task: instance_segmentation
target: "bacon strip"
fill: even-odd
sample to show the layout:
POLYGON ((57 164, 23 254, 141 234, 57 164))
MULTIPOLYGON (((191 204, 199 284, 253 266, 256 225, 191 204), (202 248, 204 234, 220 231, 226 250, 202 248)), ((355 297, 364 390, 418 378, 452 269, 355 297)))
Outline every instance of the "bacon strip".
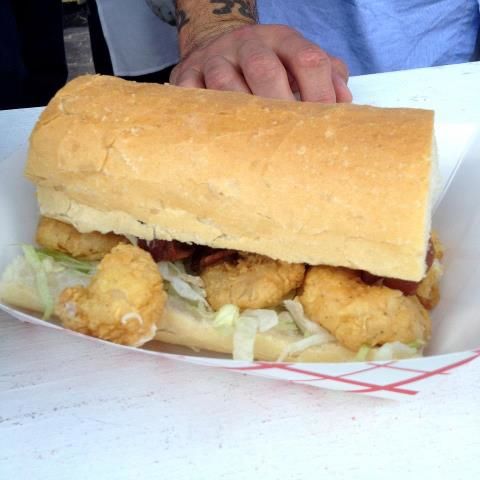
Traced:
POLYGON ((140 239, 138 241, 138 246, 151 254, 155 262, 164 261, 174 261, 187 259, 192 256, 196 248, 195 245, 186 244, 175 240, 171 241, 161 240, 157 240, 147 241, 140 239))
POLYGON ((217 249, 203 246, 186 244, 175 240, 171 241, 159 240, 146 241, 138 238, 138 246, 150 253, 156 262, 163 261, 174 261, 183 260, 191 258, 191 267, 193 271, 198 272, 205 268, 220 262, 233 259, 239 254, 235 250, 217 249))
MULTIPOLYGON (((138 246, 150 253, 156 262, 163 261, 176 261, 191 258, 191 267, 193 271, 198 273, 205 268, 216 264, 223 261, 233 261, 237 258, 238 252, 234 250, 222 249, 214 249, 209 247, 186 244, 175 240, 171 241, 161 240, 146 241, 139 238, 138 246)), ((368 285, 379 284, 394 289, 400 290, 406 295, 414 295, 416 292, 421 282, 406 281, 400 279, 381 277, 371 274, 366 271, 361 271, 361 280, 368 285)), ((435 249, 432 240, 430 239, 426 258, 427 270, 431 267, 435 258, 435 249)))
MULTIPOLYGON (((408 281, 399 279, 380 277, 371 274, 365 271, 361 271, 361 278, 364 283, 371 285, 378 283, 392 289, 400 290, 406 295, 414 295, 416 292, 421 282, 408 281)), ((428 271, 432 265, 435 258, 435 249, 432 240, 430 239, 426 258, 427 270, 428 271)))
POLYGON ((193 271, 199 273, 205 268, 214 265, 223 261, 232 261, 236 259, 238 255, 238 252, 234 250, 222 249, 215 249, 208 247, 198 247, 193 256, 191 262, 191 267, 193 271))

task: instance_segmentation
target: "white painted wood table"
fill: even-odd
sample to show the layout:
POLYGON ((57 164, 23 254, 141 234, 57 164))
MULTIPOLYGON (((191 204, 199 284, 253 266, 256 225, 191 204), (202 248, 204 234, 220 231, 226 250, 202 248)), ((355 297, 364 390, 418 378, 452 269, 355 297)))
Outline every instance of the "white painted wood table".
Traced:
MULTIPOLYGON (((405 402, 395 402, 299 386, 164 360, 134 352, 124 352, 50 329, 24 324, 0 312, 0 479, 208 479, 287 479, 324 478, 374 479, 417 478, 472 479, 480 475, 480 362, 475 362, 448 375, 435 391, 405 402)), ((440 121, 480 122, 480 63, 353 78, 351 84, 356 101, 386 106, 434 107, 440 121)), ((0 112, 0 161, 24 144, 40 109, 0 112)))

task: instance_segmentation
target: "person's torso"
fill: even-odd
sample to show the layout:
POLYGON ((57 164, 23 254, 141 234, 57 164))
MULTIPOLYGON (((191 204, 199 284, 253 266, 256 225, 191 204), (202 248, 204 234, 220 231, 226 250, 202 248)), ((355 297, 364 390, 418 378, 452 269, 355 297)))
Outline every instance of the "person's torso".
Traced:
MULTIPOLYGON (((257 0, 260 23, 271 24, 286 24, 300 31, 304 36, 330 53, 345 61, 353 75, 473 61, 478 53, 475 48, 480 23, 479 0, 257 0)), ((175 28, 161 19, 167 17, 158 10, 164 5, 168 13, 172 0, 97 0, 101 21, 112 58, 114 72, 118 75, 137 75, 161 69, 178 61, 178 50, 175 28), (156 13, 147 3, 157 4, 156 13)))
POLYGON ((352 74, 362 74, 464 62, 472 60, 475 53, 475 45, 480 23, 479 0, 262 0, 258 0, 260 20, 264 23, 288 24, 302 32, 305 37, 346 62, 352 74))

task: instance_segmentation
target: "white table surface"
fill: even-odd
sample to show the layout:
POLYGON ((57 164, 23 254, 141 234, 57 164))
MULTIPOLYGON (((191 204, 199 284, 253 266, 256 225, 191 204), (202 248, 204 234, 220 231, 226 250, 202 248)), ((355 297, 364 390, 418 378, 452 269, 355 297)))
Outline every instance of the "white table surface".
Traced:
MULTIPOLYGON (((436 390, 405 402, 396 402, 294 385, 165 360, 134 352, 125 352, 49 329, 22 323, 0 312, 0 479, 189 479, 280 479, 331 478, 366 479, 427 478, 472 479, 480 475, 480 362, 474 362, 446 376, 436 390)), ((479 63, 352 78, 351 85, 356 101, 386 106, 414 106, 435 108, 438 120, 454 122, 480 121, 480 67, 479 63)), ((0 161, 24 144, 41 109, 0 112, 0 161)))

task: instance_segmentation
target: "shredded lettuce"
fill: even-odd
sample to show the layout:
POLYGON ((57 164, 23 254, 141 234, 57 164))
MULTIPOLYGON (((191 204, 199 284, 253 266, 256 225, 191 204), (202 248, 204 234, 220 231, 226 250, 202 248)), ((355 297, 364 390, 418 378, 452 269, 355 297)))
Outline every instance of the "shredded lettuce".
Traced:
POLYGON ((384 361, 396 359, 412 358, 419 355, 419 350, 403 343, 396 341, 392 342, 386 343, 377 349, 373 349, 372 359, 376 361, 384 361))
POLYGON ((366 361, 370 352, 372 349, 369 345, 363 344, 358 351, 356 357, 355 355, 355 360, 358 361, 366 361))
POLYGON ((281 362, 290 356, 300 353, 305 350, 313 346, 322 345, 328 343, 332 341, 329 334, 327 337, 324 333, 319 333, 310 335, 296 342, 289 344, 283 351, 278 358, 277 361, 281 362))
POLYGON ((421 350, 426 344, 426 342, 424 340, 418 339, 417 340, 408 344, 409 347, 416 350, 421 350))
POLYGON ((201 303, 206 304, 206 300, 204 296, 194 289, 191 285, 179 278, 173 278, 168 282, 173 289, 177 295, 186 300, 196 303, 201 303))
POLYGON ((229 333, 233 330, 233 360, 253 361, 254 357, 254 349, 255 339, 258 332, 265 332, 275 327, 278 323, 278 315, 274 310, 262 309, 256 309, 246 310, 240 314, 238 307, 234 305, 228 304, 219 309, 214 318, 214 326, 229 333))
POLYGON ((44 260, 50 258, 60 265, 67 269, 72 270, 89 275, 93 274, 95 271, 97 266, 97 262, 87 261, 80 260, 72 257, 64 253, 53 251, 48 249, 31 247, 30 245, 31 249, 35 250, 39 259, 44 260))
POLYGON ((331 339, 329 340, 334 340, 334 337, 328 333, 328 331, 316 323, 310 320, 305 316, 302 304, 297 300, 285 300, 283 303, 286 309, 291 315, 298 327, 303 333, 305 335, 322 334, 331 339))
POLYGON ((236 323, 240 316, 240 311, 237 305, 230 304, 226 304, 219 309, 215 314, 213 322, 214 327, 226 334, 233 332, 236 323))
POLYGON ((137 246, 138 246, 138 237, 131 235, 127 234, 123 234, 132 245, 137 246))
POLYGON ((278 323, 278 314, 274 310, 266 309, 247 309, 241 314, 241 318, 252 318, 258 321, 258 331, 262 333, 267 331, 275 327, 278 323))
POLYGON ((90 282, 91 274, 84 274, 67 261, 58 262, 50 255, 39 253, 37 249, 30 245, 23 245, 23 253, 12 260, 3 273, 0 282, 0 297, 3 301, 19 307, 43 313, 45 319, 49 318, 53 311, 55 302, 65 288, 80 285, 86 286, 90 282))
POLYGON ((278 315, 274 310, 262 309, 248 309, 241 313, 238 307, 231 304, 227 304, 222 307, 216 312, 213 322, 215 328, 228 334, 233 333, 233 359, 238 360, 252 361, 254 358, 254 345, 256 336, 258 332, 265 332, 275 327, 278 323, 278 315))
POLYGON ((305 338, 288 345, 281 354, 278 359, 278 361, 283 361, 288 357, 299 353, 315 345, 322 345, 330 342, 335 341, 335 337, 332 335, 325 329, 316 323, 308 319, 305 314, 301 303, 297 300, 285 300, 283 303, 288 313, 300 331, 304 334, 305 338))
POLYGON ((205 310, 209 311, 210 309, 209 305, 206 299, 206 293, 203 287, 203 283, 201 277, 190 275, 186 273, 183 265, 179 262, 175 263, 171 262, 159 262, 158 264, 160 272, 164 280, 168 282, 173 292, 181 298, 190 302, 196 305, 201 304, 205 310))
POLYGON ((411 358, 419 355, 425 344, 424 340, 419 340, 406 344, 398 341, 385 343, 385 344, 379 347, 372 347, 365 344, 360 347, 355 358, 356 361, 365 361, 370 358, 371 360, 378 361, 385 361, 399 359, 411 358))
POLYGON ((185 272, 185 267, 182 262, 171 262, 163 261, 158 263, 161 274, 168 282, 173 278, 179 278, 183 280, 193 286, 200 288, 204 293, 203 286, 203 282, 200 276, 191 275, 185 272))
POLYGON ((292 316, 289 312, 285 311, 281 311, 278 315, 278 321, 277 330, 283 333, 291 335, 297 335, 300 331, 292 316))
POLYGON ((241 316, 236 323, 235 331, 233 337, 233 359, 235 360, 254 361, 254 347, 255 339, 258 329, 258 321, 256 318, 247 316, 243 317, 241 316))
POLYGON ((43 266, 41 259, 34 247, 30 245, 23 245, 22 249, 26 260, 34 272, 36 286, 43 308, 43 319, 49 319, 53 313, 54 307, 54 301, 49 289, 47 273, 43 266))

